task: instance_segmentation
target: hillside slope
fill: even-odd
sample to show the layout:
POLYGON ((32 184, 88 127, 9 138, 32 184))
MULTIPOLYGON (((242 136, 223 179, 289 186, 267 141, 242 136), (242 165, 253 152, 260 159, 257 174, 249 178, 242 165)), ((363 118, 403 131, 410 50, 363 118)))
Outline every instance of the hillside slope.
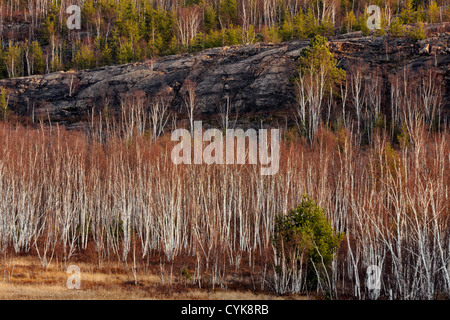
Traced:
MULTIPOLYGON (((295 71, 295 59, 299 56, 302 49, 309 45, 307 40, 288 43, 276 44, 256 44, 212 49, 191 55, 179 55, 160 58, 156 60, 117 66, 112 66, 78 72, 60 72, 44 75, 2 80, 0 86, 8 89, 9 107, 14 113, 37 120, 44 119, 72 125, 85 119, 92 110, 103 110, 106 104, 109 108, 116 108, 128 96, 156 98, 163 97, 171 106, 172 110, 182 112, 178 118, 184 118, 183 99, 188 83, 196 83, 196 105, 203 118, 214 116, 229 101, 233 110, 237 109, 243 122, 256 123, 270 116, 287 113, 295 103, 294 85, 291 80, 295 71)), ((353 66, 358 65, 365 69, 364 76, 369 80, 376 69, 383 79, 384 93, 388 88, 388 77, 403 73, 404 69, 416 72, 435 69, 444 76, 444 110, 449 110, 450 75, 450 33, 442 33, 418 42, 403 38, 399 39, 384 37, 362 37, 358 32, 329 41, 330 49, 338 61, 338 66, 348 70, 353 66)), ((389 104, 389 94, 383 94, 383 105, 385 109, 389 104)))

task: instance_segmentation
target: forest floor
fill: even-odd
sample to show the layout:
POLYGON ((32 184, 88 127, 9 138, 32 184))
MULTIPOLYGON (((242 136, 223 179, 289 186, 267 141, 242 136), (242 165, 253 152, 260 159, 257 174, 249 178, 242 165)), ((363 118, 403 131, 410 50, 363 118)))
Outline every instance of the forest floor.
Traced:
POLYGON ((244 289, 230 289, 226 290, 221 288, 209 289, 201 289, 197 286, 183 284, 179 281, 171 285, 162 283, 161 276, 151 271, 137 273, 137 285, 130 267, 126 268, 117 263, 108 262, 102 264, 76 263, 81 271, 81 286, 79 290, 70 290, 67 286, 67 281, 71 274, 66 273, 66 264, 53 260, 46 270, 43 269, 38 258, 31 256, 23 256, 4 259, 0 259, 0 300, 14 299, 39 300, 120 300, 146 299, 197 300, 247 300, 298 299, 302 300, 313 298, 297 295, 277 296, 268 292, 254 292, 244 289))

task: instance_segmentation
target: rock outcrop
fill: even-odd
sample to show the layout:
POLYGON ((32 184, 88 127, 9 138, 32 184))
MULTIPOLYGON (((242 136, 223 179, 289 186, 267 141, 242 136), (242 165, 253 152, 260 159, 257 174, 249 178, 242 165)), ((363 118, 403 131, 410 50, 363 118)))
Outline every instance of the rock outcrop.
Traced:
MULTIPOLYGON (((238 109, 240 115, 252 122, 267 118, 274 114, 288 114, 295 101, 294 86, 292 82, 296 67, 296 59, 301 54, 301 50, 308 46, 308 41, 297 41, 283 44, 255 44, 212 49, 190 55, 180 55, 163 57, 156 60, 124 65, 112 66, 78 72, 60 72, 37 76, 0 80, 0 86, 8 89, 9 108, 19 115, 55 121, 68 125, 83 121, 92 110, 102 110, 106 105, 112 108, 118 107, 123 100, 135 94, 151 98, 164 97, 174 111, 182 112, 183 98, 187 83, 195 83, 196 101, 199 112, 205 117, 213 117, 228 101, 234 110, 238 109)), ((384 78, 402 72, 405 68, 415 71, 427 68, 436 68, 444 77, 444 107, 449 108, 450 76, 450 55, 449 51, 450 33, 442 33, 418 42, 403 38, 398 39, 385 37, 363 37, 357 33, 330 40, 329 46, 341 68, 348 69, 357 63, 364 65, 367 71, 366 78, 375 68, 384 78)))

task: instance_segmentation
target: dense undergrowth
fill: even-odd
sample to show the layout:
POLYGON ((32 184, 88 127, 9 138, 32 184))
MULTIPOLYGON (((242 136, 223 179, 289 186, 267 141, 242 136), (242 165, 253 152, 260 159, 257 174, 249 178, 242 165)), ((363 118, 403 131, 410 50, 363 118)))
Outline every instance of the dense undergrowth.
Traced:
POLYGON ((388 132, 376 129, 367 147, 361 148, 354 132, 344 129, 334 133, 322 127, 318 129, 313 145, 301 138, 282 139, 280 171, 274 176, 261 176, 257 165, 174 165, 169 155, 173 144, 166 135, 154 142, 135 122, 122 127, 98 125, 89 133, 69 132, 57 127, 26 128, 5 123, 0 125, 0 251, 7 255, 28 252, 39 257, 43 268, 55 261, 75 262, 89 248, 91 261, 124 261, 132 269, 135 261, 150 264, 157 256, 165 282, 173 280, 172 276, 183 272, 172 267, 182 265, 189 273, 188 283, 202 287, 229 286, 239 274, 251 277, 254 289, 273 291, 279 293, 306 292, 333 297, 374 298, 365 285, 367 267, 377 264, 382 270, 382 288, 376 296, 405 299, 431 299, 449 295, 450 223, 448 191, 449 163, 448 132, 432 133, 422 124, 416 124, 411 133, 413 139, 392 148, 388 132), (304 250, 302 260, 290 257, 299 255, 298 246, 281 249, 273 237, 277 219, 301 203, 303 193, 311 196, 324 211, 309 228, 325 235, 331 227, 341 234, 339 251, 318 250, 327 262, 312 285, 310 279, 312 263, 322 261, 315 251, 304 250))

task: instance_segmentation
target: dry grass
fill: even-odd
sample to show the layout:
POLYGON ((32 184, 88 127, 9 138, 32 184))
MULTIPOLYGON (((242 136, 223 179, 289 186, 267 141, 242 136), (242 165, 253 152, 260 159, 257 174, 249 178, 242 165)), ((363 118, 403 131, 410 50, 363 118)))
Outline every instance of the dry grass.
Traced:
POLYGON ((187 288, 179 284, 173 285, 162 285, 160 276, 149 273, 138 274, 139 284, 135 286, 133 275, 123 269, 115 263, 106 263, 101 266, 85 263, 77 263, 82 272, 82 282, 80 290, 69 290, 66 285, 68 275, 64 269, 64 265, 60 263, 53 263, 47 270, 43 270, 38 259, 30 256, 4 259, 0 262, 0 268, 3 272, 0 282, 0 300, 18 299, 35 300, 75 300, 79 299, 86 300, 120 300, 151 299, 214 300, 242 300, 303 299, 312 298, 298 295, 276 296, 264 293, 257 293, 248 291, 224 290, 219 289, 213 290, 193 288, 187 288))

